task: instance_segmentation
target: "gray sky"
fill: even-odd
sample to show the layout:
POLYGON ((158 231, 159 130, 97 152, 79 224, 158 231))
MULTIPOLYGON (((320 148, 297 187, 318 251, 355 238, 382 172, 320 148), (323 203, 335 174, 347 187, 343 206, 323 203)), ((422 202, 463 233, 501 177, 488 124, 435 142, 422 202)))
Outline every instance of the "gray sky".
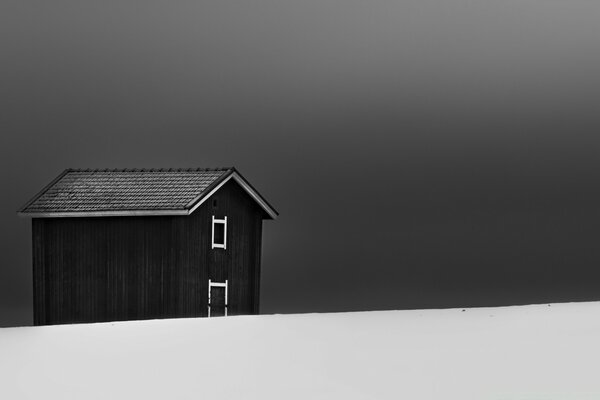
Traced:
POLYGON ((31 323, 30 221, 16 217, 15 211, 65 167, 206 167, 235 165, 282 214, 277 221, 265 223, 262 300, 262 312, 300 312, 498 304, 600 298, 598 229, 600 196, 600 3, 591 0, 437 1, 178 1, 3 1, 0 7, 0 177, 4 190, 0 202, 0 325, 31 323))

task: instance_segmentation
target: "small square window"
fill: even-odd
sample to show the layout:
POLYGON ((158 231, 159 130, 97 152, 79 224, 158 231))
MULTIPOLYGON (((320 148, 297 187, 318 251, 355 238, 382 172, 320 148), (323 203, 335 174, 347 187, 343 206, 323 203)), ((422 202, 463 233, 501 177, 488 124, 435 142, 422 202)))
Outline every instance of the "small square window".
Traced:
POLYGON ((222 219, 216 219, 214 215, 212 217, 212 248, 219 248, 226 249, 227 227, 227 216, 222 219))

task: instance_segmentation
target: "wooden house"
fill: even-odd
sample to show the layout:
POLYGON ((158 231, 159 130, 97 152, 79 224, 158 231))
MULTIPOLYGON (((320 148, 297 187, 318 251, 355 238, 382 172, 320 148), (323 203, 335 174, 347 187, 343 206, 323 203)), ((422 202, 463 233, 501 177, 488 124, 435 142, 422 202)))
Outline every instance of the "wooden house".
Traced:
POLYGON ((163 318, 194 317, 259 313, 262 219, 275 219, 278 213, 234 167, 213 169, 66 169, 17 213, 32 218, 34 318, 35 325, 163 318))

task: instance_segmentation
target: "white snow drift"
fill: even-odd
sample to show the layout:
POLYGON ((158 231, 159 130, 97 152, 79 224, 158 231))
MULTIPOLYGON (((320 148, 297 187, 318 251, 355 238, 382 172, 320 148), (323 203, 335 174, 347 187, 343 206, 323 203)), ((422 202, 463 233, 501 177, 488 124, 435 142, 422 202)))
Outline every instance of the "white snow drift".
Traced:
POLYGON ((571 303, 517 307, 412 311, 398 311, 230 317, 224 318, 166 320, 0 329, 0 399, 368 399, 458 399, 580 400, 600 399, 600 303, 571 303))

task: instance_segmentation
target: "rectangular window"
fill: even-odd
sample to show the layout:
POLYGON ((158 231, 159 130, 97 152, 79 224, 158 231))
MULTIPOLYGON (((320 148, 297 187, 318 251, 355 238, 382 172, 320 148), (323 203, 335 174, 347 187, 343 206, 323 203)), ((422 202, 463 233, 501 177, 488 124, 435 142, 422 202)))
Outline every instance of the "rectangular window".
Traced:
POLYGON ((214 282, 209 279, 208 286, 208 317, 223 316, 228 316, 228 280, 222 283, 218 282, 214 282))
POLYGON ((227 219, 226 215, 223 219, 216 219, 214 215, 212 217, 212 248, 219 248, 226 249, 227 229, 227 219))

